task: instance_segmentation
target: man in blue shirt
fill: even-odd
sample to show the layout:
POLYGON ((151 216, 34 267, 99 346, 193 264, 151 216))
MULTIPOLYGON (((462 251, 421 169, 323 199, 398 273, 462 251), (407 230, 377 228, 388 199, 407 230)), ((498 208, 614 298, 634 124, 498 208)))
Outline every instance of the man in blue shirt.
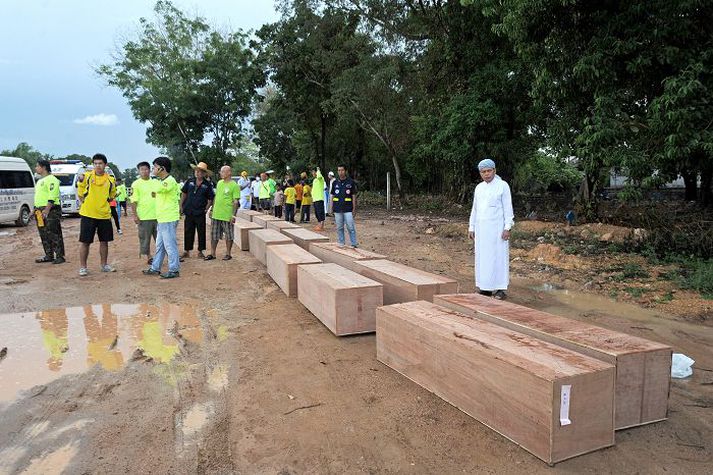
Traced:
POLYGON ((212 182, 207 179, 212 173, 205 162, 201 162, 196 165, 190 164, 194 171, 194 177, 186 181, 181 190, 181 212, 185 215, 184 230, 184 252, 180 258, 189 257, 194 245, 195 234, 198 233, 198 258, 205 258, 204 252, 207 248, 206 239, 206 211, 211 205, 215 196, 212 182))
POLYGON ((337 229, 337 239, 340 246, 345 246, 344 226, 346 226, 349 233, 351 248, 358 248, 354 218, 354 214, 356 209, 356 204, 357 184, 347 174, 346 165, 342 164, 337 168, 338 177, 331 185, 330 193, 332 197, 333 210, 337 229))

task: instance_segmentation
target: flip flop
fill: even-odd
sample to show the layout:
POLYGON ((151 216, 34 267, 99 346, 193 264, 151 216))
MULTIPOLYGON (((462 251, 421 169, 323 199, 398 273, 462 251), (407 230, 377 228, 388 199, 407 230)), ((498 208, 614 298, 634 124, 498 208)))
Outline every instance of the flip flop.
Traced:
POLYGON ((225 255, 222 259, 222 260, 227 261, 232 259, 232 256, 228 255, 225 255))
POLYGON ((204 258, 205 261, 213 260, 215 259, 215 255, 214 257, 211 253, 211 255, 208 255, 205 257, 204 258))

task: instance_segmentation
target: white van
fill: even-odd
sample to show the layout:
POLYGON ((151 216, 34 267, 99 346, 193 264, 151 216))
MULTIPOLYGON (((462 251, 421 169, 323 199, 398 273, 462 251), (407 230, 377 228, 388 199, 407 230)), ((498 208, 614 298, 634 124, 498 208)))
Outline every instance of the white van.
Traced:
POLYGON ((81 174, 85 173, 88 167, 81 160, 50 160, 51 173, 58 178, 60 185, 60 195, 62 210, 62 214, 79 214, 80 203, 77 197, 76 189, 76 185, 78 178, 81 174))
POLYGON ((34 175, 26 161, 20 158, 0 156, 0 222, 14 222, 18 226, 25 226, 29 224, 32 211, 34 207, 34 190, 35 184, 34 175))

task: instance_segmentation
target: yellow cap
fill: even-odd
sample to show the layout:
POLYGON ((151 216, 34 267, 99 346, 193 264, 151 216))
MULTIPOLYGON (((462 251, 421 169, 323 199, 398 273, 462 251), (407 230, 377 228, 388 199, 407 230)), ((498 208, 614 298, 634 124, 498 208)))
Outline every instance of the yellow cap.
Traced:
POLYGON ((242 171, 241 174, 241 176, 245 176, 245 178, 248 174, 248 172, 246 171, 242 171))

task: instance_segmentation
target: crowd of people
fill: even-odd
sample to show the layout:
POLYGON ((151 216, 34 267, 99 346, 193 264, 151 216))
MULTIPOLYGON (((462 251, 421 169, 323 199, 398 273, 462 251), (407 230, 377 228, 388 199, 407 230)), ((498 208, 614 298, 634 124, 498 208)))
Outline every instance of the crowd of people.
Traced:
MULTIPOLYGON (((317 223, 314 230, 324 231, 326 215, 335 217, 338 245, 345 246, 345 226, 348 231, 351 247, 358 247, 354 218, 356 207, 357 185, 348 175, 346 166, 339 165, 336 178, 330 171, 326 182, 319 168, 311 169, 312 181, 304 171, 297 180, 289 173, 278 184, 267 171, 250 181, 246 170, 234 181, 230 165, 221 167, 217 183, 211 179, 213 174, 204 161, 192 166, 195 175, 180 185, 171 174, 171 159, 162 156, 155 159, 152 165, 142 161, 136 166, 140 177, 132 183, 130 198, 123 183, 106 172, 107 159, 102 153, 93 156, 93 168, 77 181, 77 195, 80 200, 80 276, 88 275, 87 262, 91 245, 98 236, 101 272, 112 272, 116 269, 108 263, 108 243, 113 240, 112 217, 121 235, 120 216, 127 216, 127 201, 130 201, 138 232, 140 256, 146 256, 149 267, 142 272, 147 275, 159 275, 164 279, 180 277, 180 262, 191 256, 197 235, 197 256, 207 261, 216 259, 218 241, 225 240, 227 250, 222 260, 230 260, 234 238, 234 225, 238 209, 253 209, 282 218, 289 222, 310 222, 312 209, 317 223), (184 231, 184 251, 179 256, 177 230, 181 215, 185 216, 184 231), (207 218, 211 221, 211 251, 206 255, 207 242, 206 238, 207 218), (164 259, 168 261, 167 271, 161 272, 164 259), (155 253, 151 255, 151 239, 155 241, 155 253)), ((510 188, 496 173, 495 161, 485 158, 477 164, 482 181, 475 188, 469 223, 469 237, 475 241, 475 286, 483 293, 502 300, 509 284, 509 240, 514 218, 510 188)), ((35 187, 35 216, 45 255, 36 259, 37 263, 63 264, 66 260, 61 225, 60 181, 52 175, 50 161, 39 160, 35 169, 39 177, 35 187)))
MULTIPOLYGON (((296 179, 289 172, 279 184, 267 171, 251 180, 245 171, 234 181, 230 165, 221 167, 218 178, 214 181, 212 172, 204 162, 192 165, 194 176, 179 184, 171 174, 171 160, 167 157, 157 157, 152 164, 141 162, 137 165, 139 177, 132 183, 130 197, 125 185, 106 171, 107 157, 97 153, 92 159, 92 168, 77 180, 77 195, 80 202, 80 276, 88 275, 88 258, 91 244, 98 238, 101 272, 114 272, 115 268, 108 263, 108 243, 114 240, 112 218, 118 234, 122 235, 121 216, 128 217, 128 202, 138 231, 139 255, 145 257, 149 267, 142 273, 168 279, 180 276, 180 264, 196 247, 197 257, 207 261, 216 259, 218 242, 225 239, 226 250, 222 260, 230 260, 234 238, 234 225, 238 209, 250 209, 273 214, 290 222, 310 222, 312 210, 317 223, 314 230, 324 231, 326 216, 333 216, 337 227, 337 241, 344 246, 346 226, 352 248, 358 246, 354 221, 356 206, 357 184, 348 176, 346 166, 339 165, 336 176, 330 171, 326 181, 318 167, 311 170, 311 181, 305 171, 296 179), (177 229, 180 218, 184 216, 184 251, 179 255, 177 229), (211 223, 210 238, 210 253, 206 254, 207 248, 206 232, 208 217, 211 223), (151 239, 155 242, 155 253, 151 253, 151 239), (163 261, 167 259, 167 269, 162 273, 163 261)), ((58 181, 52 174, 49 161, 40 160, 36 168, 39 179, 36 187, 35 214, 45 254, 37 263, 51 262, 58 264, 65 262, 64 246, 60 221, 61 207, 58 181)))

